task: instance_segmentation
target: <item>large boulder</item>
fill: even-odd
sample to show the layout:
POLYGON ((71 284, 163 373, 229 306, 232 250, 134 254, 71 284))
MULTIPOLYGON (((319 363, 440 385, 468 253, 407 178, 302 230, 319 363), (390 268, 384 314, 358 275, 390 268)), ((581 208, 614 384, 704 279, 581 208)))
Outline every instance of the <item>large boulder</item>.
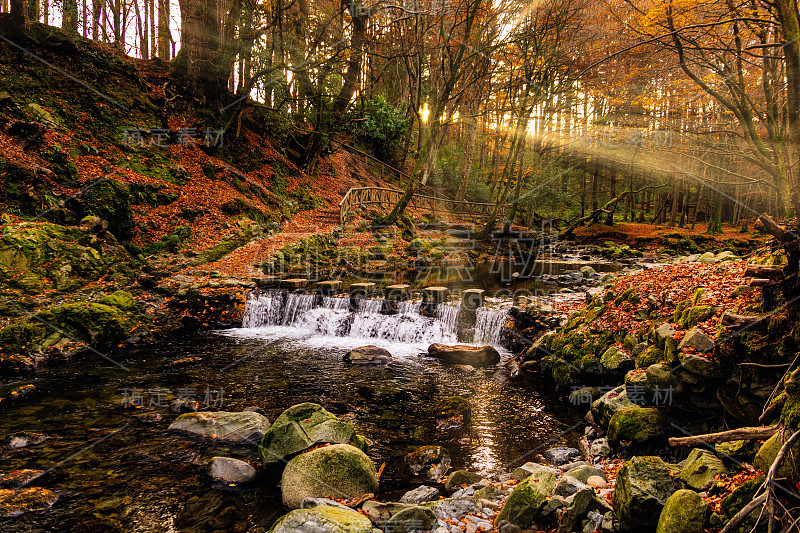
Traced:
POLYGON ((625 408, 636 405, 628 399, 625 385, 621 385, 605 394, 593 402, 591 408, 591 413, 596 424, 605 430, 614 414, 618 411, 625 408))
POLYGON ((514 488, 495 520, 497 526, 501 521, 506 521, 523 529, 527 529, 534 525, 556 484, 556 475, 546 470, 541 470, 536 474, 528 477, 514 488))
POLYGON ((310 403, 301 403, 293 406, 283 412, 264 435, 259 450, 263 465, 269 467, 280 467, 292 456, 320 443, 345 444, 351 444, 360 448, 365 447, 363 438, 356 435, 354 425, 339 421, 337 417, 327 411, 318 404, 310 403))
POLYGON ((283 503, 287 508, 299 508, 303 499, 308 497, 342 499, 354 499, 368 493, 376 493, 378 489, 378 482, 374 465, 364 452, 347 444, 335 444, 307 452, 294 457, 286 466, 281 479, 281 487, 283 503))
POLYGON ((704 533, 705 525, 709 515, 709 505, 696 492, 685 489, 681 489, 672 494, 666 501, 659 518, 656 533, 704 533))
MULTIPOLYGON (((768 472, 784 442, 789 436, 783 436, 779 432, 768 439, 759 449, 756 455, 754 465, 763 472, 768 472)), ((793 484, 800 482, 800 442, 793 445, 784 458, 782 463, 777 472, 777 478, 786 478, 793 484)))
POLYGON ((500 355, 498 351, 491 346, 476 347, 472 346, 460 345, 451 346, 442 344, 434 343, 429 346, 428 355, 449 363, 456 364, 470 365, 474 367, 489 366, 497 364, 500 360, 500 355))
POLYGON ((343 360, 351 364, 364 365, 386 365, 392 361, 392 355, 388 350, 372 345, 356 348, 346 353, 343 360))
POLYGON ((423 446, 406 456, 406 461, 412 473, 423 477, 427 480, 435 482, 441 481, 450 467, 451 463, 451 459, 447 450, 440 446, 423 446))
POLYGON ((612 416, 608 426, 608 439, 616 442, 623 441, 644 442, 664 435, 668 427, 668 421, 658 408, 633 406, 621 409, 612 416))
POLYGON ((273 533, 294 533, 303 532, 326 533, 372 533, 372 524, 369 519, 356 511, 348 509, 347 510, 331 506, 317 506, 309 509, 296 509, 280 518, 269 531, 273 533))
POLYGON ((637 456, 626 462, 617 473, 615 490, 613 498, 613 505, 621 530, 639 533, 651 532, 655 530, 661 511, 667 500, 677 488, 673 475, 669 467, 661 458, 653 456, 637 456))
POLYGON ((240 443, 257 443, 268 430, 270 426, 268 419, 264 416, 255 412, 194 412, 180 415, 169 426, 169 430, 189 433, 200 436, 226 441, 240 443))
POLYGON ((727 470, 722 461, 709 451, 698 448, 694 448, 690 453, 685 463, 680 475, 681 482, 688 488, 698 491, 705 491, 712 487, 715 481, 714 477, 718 475, 724 474, 727 470))

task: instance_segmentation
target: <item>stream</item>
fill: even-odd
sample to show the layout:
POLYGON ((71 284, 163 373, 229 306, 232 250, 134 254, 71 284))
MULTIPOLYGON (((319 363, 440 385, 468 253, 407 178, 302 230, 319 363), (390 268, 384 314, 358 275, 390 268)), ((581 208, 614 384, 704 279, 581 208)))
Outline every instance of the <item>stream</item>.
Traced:
MULTIPOLYGON (((363 300, 352 310, 347 298, 324 298, 302 295, 279 296, 265 294, 250 301, 243 328, 200 333, 116 354, 112 363, 92 353, 74 361, 42 367, 31 380, 1 383, 1 391, 32 382, 36 392, 4 409, 0 418, 0 472, 37 468, 47 472, 31 484, 57 491, 59 500, 51 509, 0 520, 0 531, 265 531, 283 512, 279 488, 264 481, 236 488, 217 485, 207 476, 208 461, 217 454, 258 462, 257 449, 205 441, 166 430, 177 414, 170 409, 171 402, 198 403, 201 410, 239 411, 249 407, 261 408, 272 421, 287 407, 302 402, 315 402, 351 423, 373 443, 369 453, 376 465, 387 463, 378 500, 391 501, 413 487, 404 473, 404 455, 425 444, 441 444, 450 451, 454 469, 465 468, 487 475, 502 473, 534 458, 535 454, 558 444, 575 445, 580 418, 552 394, 550 387, 529 376, 511 379, 502 364, 467 374, 424 355, 430 342, 497 344, 507 311, 496 308, 478 308, 473 324, 464 331, 457 305, 441 303, 434 314, 421 315, 418 302, 403 302, 395 314, 382 314, 380 300, 363 300), (472 409, 472 422, 462 430, 437 431, 434 420, 436 401, 455 395, 468 398, 472 409), (341 359, 348 349, 372 343, 389 349, 395 358, 387 367, 351 366, 341 359)), ((512 355, 498 346, 504 361, 512 355)))

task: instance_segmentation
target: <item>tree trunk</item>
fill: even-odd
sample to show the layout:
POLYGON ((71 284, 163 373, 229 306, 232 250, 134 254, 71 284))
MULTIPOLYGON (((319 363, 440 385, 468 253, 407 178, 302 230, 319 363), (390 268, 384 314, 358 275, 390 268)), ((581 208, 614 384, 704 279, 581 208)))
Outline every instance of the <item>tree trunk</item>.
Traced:
POLYGON ((63 0, 62 30, 63 29, 70 34, 77 35, 78 23, 78 19, 77 0, 63 0))
POLYGON ((344 116, 354 93, 358 86, 358 82, 361 74, 361 66, 363 59, 363 49, 366 32, 368 17, 366 13, 354 13, 352 19, 352 29, 350 47, 350 54, 348 60, 348 67, 344 77, 344 83, 334 103, 334 109, 333 114, 335 122, 339 122, 344 116))
POLYGON ((169 0, 158 0, 158 44, 157 46, 159 58, 166 61, 171 59, 170 52, 170 32, 169 28, 170 6, 169 0))
POLYGON ((461 180, 459 188, 456 196, 456 200, 460 201, 464 200, 468 186, 471 174, 473 160, 474 156, 477 133, 478 127, 474 118, 469 124, 470 130, 466 138, 465 154, 463 162, 461 180))

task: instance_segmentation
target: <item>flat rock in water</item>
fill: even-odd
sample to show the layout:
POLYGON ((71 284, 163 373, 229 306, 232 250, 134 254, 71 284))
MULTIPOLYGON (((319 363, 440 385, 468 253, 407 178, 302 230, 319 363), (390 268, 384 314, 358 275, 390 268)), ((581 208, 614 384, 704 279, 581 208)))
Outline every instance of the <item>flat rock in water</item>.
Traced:
POLYGON ((431 481, 438 482, 443 479, 451 464, 451 459, 447 450, 440 446, 423 446, 406 456, 407 463, 414 474, 422 476, 431 481))
POLYGON ((256 470, 248 463, 244 461, 227 457, 213 457, 209 474, 215 480, 228 483, 245 483, 253 481, 256 476, 256 470))
POLYGON ((472 346, 460 345, 451 346, 442 344, 434 343, 429 346, 428 355, 449 363, 463 365, 469 365, 474 367, 489 366, 497 364, 500 360, 500 355, 498 351, 491 346, 476 347, 472 346))
POLYGON ((384 365, 392 362, 392 355, 388 350, 372 345, 352 349, 344 355, 344 360, 352 364, 367 365, 384 365))
POLYGON ((20 489, 0 489, 0 518, 10 518, 20 516, 26 512, 46 510, 58 501, 58 495, 50 490, 38 487, 27 487, 20 489))
POLYGON ((582 457, 580 452, 578 449, 567 447, 555 447, 547 450, 543 453, 544 458, 549 462, 555 465, 562 465, 573 461, 582 457))
POLYGON ((205 437, 226 441, 240 443, 257 443, 263 436, 270 426, 269 419, 255 412, 198 412, 182 414, 174 420, 168 429, 174 431, 182 431, 205 437))
POLYGON ((4 474, 0 473, 0 488, 15 488, 21 485, 29 483, 35 479, 41 477, 45 472, 41 470, 29 469, 24 469, 22 470, 17 470, 4 474))

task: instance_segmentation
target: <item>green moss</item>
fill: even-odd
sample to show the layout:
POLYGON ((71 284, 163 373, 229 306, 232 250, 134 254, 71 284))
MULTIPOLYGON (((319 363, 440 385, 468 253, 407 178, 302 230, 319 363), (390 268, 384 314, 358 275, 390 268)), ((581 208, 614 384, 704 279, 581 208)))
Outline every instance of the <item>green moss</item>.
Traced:
POLYGON ((99 303, 109 306, 111 306, 124 311, 129 311, 135 309, 136 303, 132 296, 129 292, 120 290, 115 292, 100 299, 99 303))
POLYGON ((48 332, 47 326, 40 322, 24 322, 11 325, 0 331, 0 351, 11 353, 23 353, 31 350, 34 344, 41 344, 48 332))
POLYGON ((609 423, 608 430, 608 438, 613 441, 625 441, 644 442, 664 435, 668 422, 659 409, 635 406, 621 409, 614 413, 609 423))
POLYGON ((649 346, 636 357, 636 368, 646 368, 652 365, 660 362, 665 359, 665 352, 655 346, 649 346))
POLYGON ((109 348, 114 346, 125 338, 133 329, 135 322, 127 315, 118 308, 98 303, 70 303, 48 309, 34 316, 35 318, 55 326, 65 331, 78 340, 100 348, 109 348))
POLYGON ((130 200, 130 192, 127 186, 111 178, 94 185, 86 194, 86 209, 88 213, 93 214, 108 221, 110 230, 118 239, 128 239, 132 237, 132 231, 134 227, 134 223, 130 200))

